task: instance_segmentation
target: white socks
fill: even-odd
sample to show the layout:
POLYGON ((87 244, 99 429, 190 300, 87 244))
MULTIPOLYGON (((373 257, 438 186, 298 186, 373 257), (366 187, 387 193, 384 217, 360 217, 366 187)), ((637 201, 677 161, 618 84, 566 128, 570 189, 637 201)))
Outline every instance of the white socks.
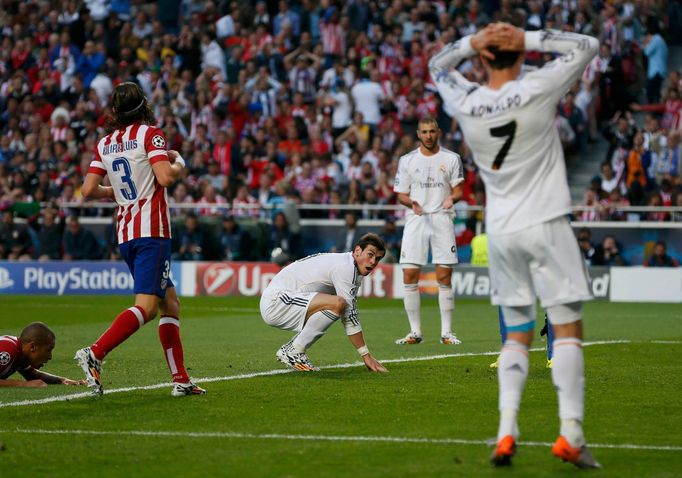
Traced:
POLYGON ((559 414, 561 421, 561 429, 560 434, 565 437, 573 447, 580 447, 585 444, 582 426, 584 414, 584 362, 581 339, 575 338, 562 338, 554 340, 553 347, 552 379, 558 394, 559 414))
POLYGON ((340 318, 327 310, 314 313, 310 316, 299 334, 295 338, 292 344, 295 351, 300 352, 304 352, 321 337, 322 337, 328 328, 340 318))
POLYGON ((498 369, 499 393, 500 426, 498 430, 498 440, 507 435, 518 436, 517 416, 529 368, 528 347, 516 341, 507 339, 503 347, 500 356, 498 369))
POLYGON ((422 335, 421 329, 420 312, 420 296, 418 284, 404 284, 404 305, 410 325, 411 331, 412 332, 420 336, 422 335))
POLYGON ((438 299, 441 319, 441 337, 452 332, 452 313, 454 309, 454 295, 451 286, 439 285, 438 299))

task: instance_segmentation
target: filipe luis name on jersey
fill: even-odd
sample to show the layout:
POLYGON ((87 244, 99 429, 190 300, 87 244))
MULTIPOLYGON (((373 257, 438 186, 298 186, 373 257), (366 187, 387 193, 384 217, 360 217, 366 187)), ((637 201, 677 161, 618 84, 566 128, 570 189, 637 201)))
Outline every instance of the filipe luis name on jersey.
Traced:
POLYGON ((113 153, 120 153, 125 151, 134 149, 138 147, 137 138, 132 140, 124 141, 120 143, 114 143, 103 146, 103 150, 102 155, 105 155, 113 153))
POLYGON ((514 94, 516 95, 506 97, 495 103, 489 104, 481 104, 472 106, 471 111, 471 116, 476 117, 480 117, 497 114, 511 109, 517 107, 521 106, 521 94, 514 94))

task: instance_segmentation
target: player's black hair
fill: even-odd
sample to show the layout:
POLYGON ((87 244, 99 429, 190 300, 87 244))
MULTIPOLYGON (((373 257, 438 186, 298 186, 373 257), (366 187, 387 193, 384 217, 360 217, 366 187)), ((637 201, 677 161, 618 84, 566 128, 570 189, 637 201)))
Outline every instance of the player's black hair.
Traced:
POLYGON ((495 59, 486 59, 491 68, 496 70, 500 70, 512 67, 518 60, 522 52, 520 51, 501 51, 495 47, 491 47, 490 52, 494 55, 495 59))
POLYGON ((112 113, 107 120, 107 128, 110 132, 124 127, 131 124, 138 122, 143 124, 152 125, 156 123, 154 115, 144 94, 140 87, 136 83, 130 82, 125 82, 118 85, 114 90, 110 104, 112 113))
POLYGON ((379 251, 384 252, 386 251, 386 247, 385 243, 381 237, 376 234, 372 233, 367 233, 361 237, 357 242, 354 247, 359 246, 361 250, 365 250, 367 246, 373 246, 379 251))
POLYGON ((20 336, 20 341, 23 343, 30 343, 32 342, 38 345, 46 345, 55 340, 55 334, 47 325, 42 322, 33 322, 23 329, 20 336))

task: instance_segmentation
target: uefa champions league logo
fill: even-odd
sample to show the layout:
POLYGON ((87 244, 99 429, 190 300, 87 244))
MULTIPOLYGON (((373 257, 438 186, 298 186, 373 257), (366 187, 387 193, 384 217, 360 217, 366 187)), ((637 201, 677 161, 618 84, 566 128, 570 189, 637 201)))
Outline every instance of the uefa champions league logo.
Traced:
POLYGON ((4 366, 8 364, 10 361, 11 357, 9 353, 5 351, 4 351, 0 353, 0 366, 4 366))
POLYGON ((14 283, 14 281, 10 278, 10 274, 8 270, 4 268, 0 267, 0 289, 5 289, 13 287, 14 283))

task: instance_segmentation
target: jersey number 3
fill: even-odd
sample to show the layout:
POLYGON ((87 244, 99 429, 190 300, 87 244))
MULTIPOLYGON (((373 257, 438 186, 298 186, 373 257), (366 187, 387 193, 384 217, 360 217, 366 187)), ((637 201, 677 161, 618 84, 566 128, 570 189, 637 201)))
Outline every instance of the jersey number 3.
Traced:
POLYGON ((489 129, 491 136, 496 137, 507 138, 502 147, 497 154, 493 163, 492 168, 494 170, 499 170, 512 145, 516 130, 516 121, 512 120, 510 122, 500 126, 489 129))
POLYGON ((112 163, 112 167, 113 171, 117 172, 121 170, 122 174, 120 178, 123 183, 128 187, 126 188, 121 188, 120 191, 124 198, 128 200, 135 200, 137 197, 137 193, 135 184, 131 176, 131 169, 128 160, 124 157, 118 157, 112 163))

